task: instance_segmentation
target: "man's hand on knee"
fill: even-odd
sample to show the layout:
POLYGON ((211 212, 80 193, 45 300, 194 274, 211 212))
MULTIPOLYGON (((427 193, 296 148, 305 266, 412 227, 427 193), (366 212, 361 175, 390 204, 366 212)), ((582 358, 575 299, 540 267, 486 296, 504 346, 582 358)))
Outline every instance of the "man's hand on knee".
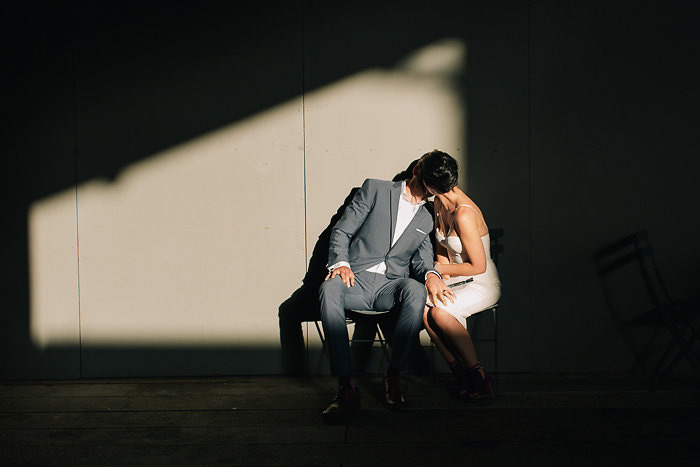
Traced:
POLYGON ((453 304, 454 302, 455 295, 436 274, 428 274, 425 285, 429 299, 434 306, 439 306, 439 302, 446 306, 448 298, 453 304))
POLYGON ((346 266, 341 266, 334 269, 326 276, 325 280, 331 279, 338 275, 340 276, 343 282, 348 287, 353 287, 355 283, 355 278, 354 274, 350 268, 346 266))

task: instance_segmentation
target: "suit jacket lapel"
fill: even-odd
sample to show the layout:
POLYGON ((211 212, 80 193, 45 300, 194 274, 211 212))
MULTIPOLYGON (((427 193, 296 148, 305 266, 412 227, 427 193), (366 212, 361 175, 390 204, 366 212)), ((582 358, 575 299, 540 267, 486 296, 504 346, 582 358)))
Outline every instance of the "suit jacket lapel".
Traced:
POLYGON ((390 192, 390 198, 391 220, 391 234, 389 240, 389 246, 391 250, 391 247, 395 232, 397 222, 398 210, 399 199, 401 190, 402 182, 395 182, 390 192))
MULTIPOLYGON (((390 251, 399 246, 399 245, 404 237, 409 235, 421 225, 426 222, 426 215, 428 219, 430 216, 425 206, 421 206, 423 207, 417 211, 415 215, 399 238, 390 249, 390 251)), ((428 234, 431 233, 427 231, 424 233, 428 234)))

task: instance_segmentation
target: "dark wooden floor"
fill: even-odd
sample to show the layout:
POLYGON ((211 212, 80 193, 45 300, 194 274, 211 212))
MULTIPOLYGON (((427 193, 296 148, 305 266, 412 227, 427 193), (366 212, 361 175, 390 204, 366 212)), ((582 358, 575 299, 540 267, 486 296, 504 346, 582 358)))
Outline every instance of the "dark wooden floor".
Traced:
POLYGON ((363 411, 345 425, 325 425, 319 414, 330 401, 336 386, 332 378, 247 377, 129 380, 93 380, 38 382, 4 382, 0 384, 0 464, 9 465, 348 465, 696 465, 700 460, 700 389, 696 379, 681 378, 659 391, 650 394, 641 383, 613 375, 501 375, 498 399, 483 403, 465 403, 451 396, 452 384, 447 376, 410 376, 405 382, 410 407, 396 413, 383 408, 380 376, 360 378, 363 411))

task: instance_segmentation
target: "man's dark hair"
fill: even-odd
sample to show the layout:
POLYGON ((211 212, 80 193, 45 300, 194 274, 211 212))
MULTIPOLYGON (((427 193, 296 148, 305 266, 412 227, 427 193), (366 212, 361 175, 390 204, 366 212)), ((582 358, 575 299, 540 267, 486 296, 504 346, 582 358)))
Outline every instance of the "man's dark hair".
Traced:
POLYGON ((424 184, 440 193, 444 193, 450 191, 453 187, 457 185, 458 177, 458 165, 456 160, 446 153, 436 149, 423 155, 419 162, 420 174, 424 184))
POLYGON ((392 182, 395 182, 412 179, 413 175, 413 170, 416 165, 420 159, 416 159, 410 163, 407 169, 397 174, 393 177, 392 182))

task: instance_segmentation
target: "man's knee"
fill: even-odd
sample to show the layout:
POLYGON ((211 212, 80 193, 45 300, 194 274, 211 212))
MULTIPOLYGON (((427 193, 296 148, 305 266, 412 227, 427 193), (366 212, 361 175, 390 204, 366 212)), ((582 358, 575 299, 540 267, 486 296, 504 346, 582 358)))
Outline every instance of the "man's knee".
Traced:
POLYGON ((319 295, 320 313, 322 317, 327 317, 324 319, 330 319, 331 315, 335 319, 344 321, 345 316, 344 305, 344 295, 346 286, 338 275, 335 278, 325 281, 319 289, 319 295))
POLYGON ((329 298, 333 299, 338 298, 343 294, 344 289, 346 286, 342 281, 339 275, 333 278, 325 281, 320 285, 319 291, 319 296, 322 301, 325 298, 329 298))
POLYGON ((422 310, 427 298, 427 292, 424 285, 417 281, 413 279, 406 279, 403 285, 402 290, 402 297, 405 301, 414 302, 420 304, 420 308, 422 312, 422 310))

